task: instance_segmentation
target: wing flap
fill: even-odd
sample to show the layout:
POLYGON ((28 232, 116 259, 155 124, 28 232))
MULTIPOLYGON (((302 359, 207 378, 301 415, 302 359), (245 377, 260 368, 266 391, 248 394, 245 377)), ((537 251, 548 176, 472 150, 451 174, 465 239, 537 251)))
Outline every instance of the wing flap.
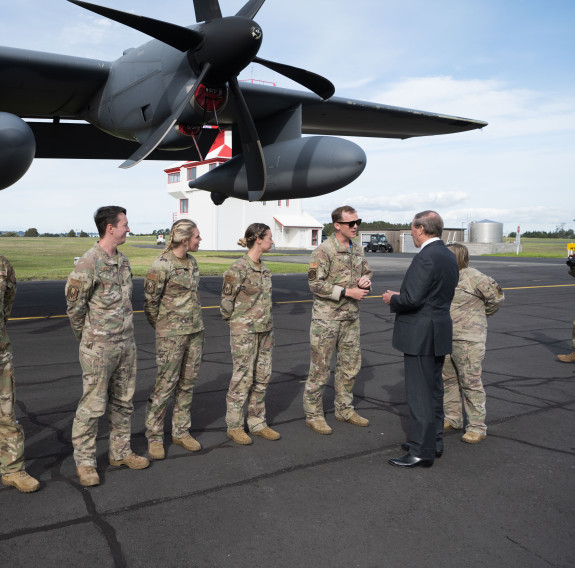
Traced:
MULTIPOLYGON (((139 143, 113 137, 86 123, 65 123, 27 122, 33 131, 36 141, 36 158, 79 159, 99 159, 124 160, 134 152, 139 147, 139 143)), ((172 151, 162 150, 155 150, 145 159, 150 160, 180 161, 199 160, 195 146, 188 149, 172 151)), ((218 129, 203 129, 197 141, 200 152, 204 156, 209 152, 218 133, 218 129)))

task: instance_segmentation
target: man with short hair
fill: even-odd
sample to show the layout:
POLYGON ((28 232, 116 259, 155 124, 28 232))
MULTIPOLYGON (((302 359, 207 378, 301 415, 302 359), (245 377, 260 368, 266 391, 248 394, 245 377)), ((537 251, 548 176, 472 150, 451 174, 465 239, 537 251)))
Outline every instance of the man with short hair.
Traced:
POLYGON ((117 206, 99 207, 94 217, 101 239, 81 257, 67 281, 66 288, 67 311, 73 331, 80 343, 80 361, 83 372, 83 395, 79 402, 72 430, 72 440, 78 476, 82 485, 87 486, 98 485, 100 481, 96 468, 96 442, 99 417, 105 413, 108 407, 110 430, 109 464, 116 466, 125 465, 132 469, 142 469, 148 467, 150 461, 133 453, 130 447, 130 421, 133 410, 132 398, 135 390, 136 368, 136 349, 133 326, 132 291, 132 274, 128 258, 116 249, 124 243, 130 230, 125 209, 117 206))
POLYGON ((444 422, 442 369, 445 357, 452 349, 452 321, 450 315, 450 307, 458 280, 459 272, 455 255, 448 250, 441 238, 443 230, 443 221, 437 212, 428 210, 415 215, 411 225, 411 233, 415 246, 421 249, 413 259, 404 277, 400 292, 387 290, 381 297, 396 315, 393 336, 393 347, 404 353, 404 362, 406 397, 410 413, 409 441, 401 445, 408 453, 402 457, 389 459, 389 463, 395 466, 411 468, 419 466, 430 467, 443 452, 443 430, 444 422))
POLYGON ((39 486, 38 480, 27 474, 24 468, 24 434, 23 429, 16 419, 14 410, 15 394, 14 373, 12 347, 6 329, 7 320, 12 308, 16 291, 16 281, 14 271, 8 259, 0 254, 0 472, 3 486, 13 486, 21 492, 27 493, 36 491, 39 486))
POLYGON ((319 434, 331 434, 332 430, 325 420, 322 399, 323 389, 330 375, 332 355, 337 351, 335 371, 335 416, 337 420, 364 427, 369 425, 369 421, 356 413, 353 404, 353 388, 357 374, 361 367, 359 303, 370 291, 372 274, 361 248, 353 242, 361 222, 355 210, 349 206, 342 206, 331 212, 335 231, 330 237, 314 250, 311 256, 308 275, 310 289, 313 294, 313 307, 310 331, 311 354, 310 367, 304 393, 304 409, 306 416, 306 425, 319 434))

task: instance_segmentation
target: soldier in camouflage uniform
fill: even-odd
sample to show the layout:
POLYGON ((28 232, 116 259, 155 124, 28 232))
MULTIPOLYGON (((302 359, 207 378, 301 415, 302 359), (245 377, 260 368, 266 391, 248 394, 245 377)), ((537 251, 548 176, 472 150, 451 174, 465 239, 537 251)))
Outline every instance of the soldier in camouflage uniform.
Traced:
POLYGON ((276 440, 280 438, 280 434, 267 426, 265 410, 265 394, 271 375, 271 358, 274 341, 272 316, 271 281, 271 272, 261 260, 262 253, 269 252, 273 244, 271 230, 266 224, 254 223, 247 228, 244 238, 238 241, 239 245, 249 249, 246 255, 235 261, 224 274, 220 312, 224 320, 228 322, 230 330, 230 339, 233 362, 233 372, 226 398, 227 408, 226 418, 227 428, 227 436, 236 443, 243 445, 252 444, 252 439, 244 432, 244 407, 247 399, 247 424, 251 433, 269 440, 276 440))
POLYGON ((146 409, 146 436, 148 440, 148 454, 153 459, 165 459, 163 441, 164 421, 170 396, 175 392, 172 420, 172 442, 190 451, 199 451, 202 445, 188 433, 191 425, 190 410, 194 387, 201 364, 204 329, 198 290, 199 272, 196 260, 189 252, 197 252, 201 239, 196 223, 188 219, 179 219, 172 227, 168 244, 162 254, 155 260, 147 274, 145 282, 145 300, 144 309, 147 319, 156 331, 156 357, 158 372, 146 409))
POLYGON ((353 386, 361 365, 359 303, 370 291, 372 273, 361 249, 352 241, 356 236, 361 221, 353 207, 343 206, 332 211, 335 232, 312 253, 309 266, 308 279, 313 298, 312 320, 310 330, 311 355, 309 375, 306 382, 303 400, 307 426, 319 434, 331 434, 332 430, 325 421, 322 399, 323 389, 329 378, 332 356, 337 351, 335 371, 335 415, 337 420, 360 426, 367 426, 370 422, 356 413, 353 406, 353 386))
POLYGON ((446 356, 443 369, 445 429, 460 429, 464 427, 463 403, 466 418, 465 433, 461 439, 468 443, 479 443, 486 437, 485 410, 486 396, 481 379, 482 363, 485 353, 485 346, 487 331, 486 317, 494 314, 500 307, 504 300, 504 294, 500 286, 493 279, 470 267, 467 246, 456 243, 446 245, 456 256, 459 269, 459 278, 450 310, 453 326, 452 354, 446 356))
POLYGON ((101 239, 81 257, 66 283, 67 311, 74 334, 80 343, 79 356, 83 372, 83 395, 79 402, 72 430, 72 440, 78 477, 83 486, 99 485, 99 478, 96 468, 96 442, 99 417, 103 415, 108 407, 110 435, 109 464, 116 466, 125 465, 132 469, 143 469, 149 465, 149 460, 133 453, 130 447, 130 421, 133 410, 132 399, 135 391, 136 369, 136 347, 134 337, 132 303, 132 276, 129 261, 116 247, 126 241, 129 228, 125 209, 113 206, 99 208, 94 217, 101 239))
POLYGON ((15 393, 12 348, 6 329, 7 320, 12 308, 16 291, 16 281, 14 271, 8 260, 0 253, 0 473, 2 477, 2 483, 6 486, 14 486, 20 491, 26 493, 36 491, 39 486, 39 482, 24 471, 24 433, 22 427, 16 419, 14 409, 15 393))
MULTIPOLYGON (((573 321, 572 344, 573 350, 569 355, 561 354, 557 355, 558 360, 562 362, 571 363, 575 363, 575 320, 573 321)), ((571 255, 568 262, 569 268, 569 274, 575 278, 575 256, 571 255)))

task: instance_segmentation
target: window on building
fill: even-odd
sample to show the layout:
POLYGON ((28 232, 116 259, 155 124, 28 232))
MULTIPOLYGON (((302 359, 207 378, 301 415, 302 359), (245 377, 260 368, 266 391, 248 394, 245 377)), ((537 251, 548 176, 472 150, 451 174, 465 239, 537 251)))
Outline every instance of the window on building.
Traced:
POLYGON ((188 213, 189 204, 189 200, 187 199, 180 199, 180 213, 188 213))
POLYGON ((176 183, 180 181, 180 172, 174 172, 176 173, 172 173, 168 174, 168 183, 176 183))
POLYGON ((196 167, 192 167, 187 169, 187 181, 191 181, 196 179, 197 175, 196 174, 196 167))
POLYGON ((285 202, 285 206, 288 207, 289 207, 289 199, 286 199, 285 202))
POLYGON ((216 168, 219 164, 217 163, 210 163, 209 166, 209 171, 211 171, 216 168))
POLYGON ((265 206, 266 206, 266 201, 262 201, 262 205, 265 206))
POLYGON ((318 230, 316 229, 312 229, 312 243, 311 241, 312 246, 317 246, 318 244, 318 230))
POLYGON ((281 200, 278 200, 278 206, 281 206, 281 200))

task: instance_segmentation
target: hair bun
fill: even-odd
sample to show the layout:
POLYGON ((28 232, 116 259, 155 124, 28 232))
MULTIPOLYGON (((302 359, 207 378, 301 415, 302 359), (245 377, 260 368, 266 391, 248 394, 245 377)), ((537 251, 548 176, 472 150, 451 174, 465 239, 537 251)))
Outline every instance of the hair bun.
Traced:
POLYGON ((247 247, 247 239, 244 237, 238 240, 237 244, 242 247, 247 247))

